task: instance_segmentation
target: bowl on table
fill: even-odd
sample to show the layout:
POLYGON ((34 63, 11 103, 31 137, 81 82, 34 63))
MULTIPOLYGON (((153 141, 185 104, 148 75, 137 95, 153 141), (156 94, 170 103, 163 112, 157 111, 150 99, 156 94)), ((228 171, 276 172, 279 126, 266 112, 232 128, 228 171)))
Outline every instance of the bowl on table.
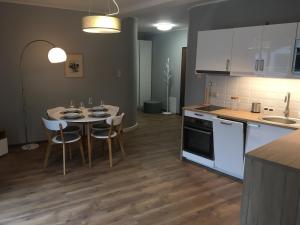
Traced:
POLYGON ((83 112, 79 109, 77 108, 68 108, 61 112, 63 114, 75 113, 79 114, 83 112))
POLYGON ((89 115, 90 117, 99 118, 106 118, 110 116, 111 116, 111 115, 105 112, 101 111, 95 111, 90 114, 89 115))
POLYGON ((91 108, 88 110, 91 112, 104 112, 109 111, 103 106, 96 106, 91 108))
POLYGON ((75 113, 71 112, 69 113, 65 113, 63 117, 61 118, 66 119, 79 119, 85 117, 81 114, 79 113, 75 113))

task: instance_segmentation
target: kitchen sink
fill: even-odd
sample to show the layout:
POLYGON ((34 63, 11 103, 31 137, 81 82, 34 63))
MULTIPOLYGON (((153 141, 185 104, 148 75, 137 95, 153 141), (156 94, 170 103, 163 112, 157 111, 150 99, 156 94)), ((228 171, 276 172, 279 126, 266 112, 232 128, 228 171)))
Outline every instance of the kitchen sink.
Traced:
POLYGON ((263 120, 271 122, 279 123, 284 124, 299 124, 300 122, 300 120, 298 119, 293 118, 289 118, 281 116, 265 116, 267 117, 262 117, 262 121, 263 120))

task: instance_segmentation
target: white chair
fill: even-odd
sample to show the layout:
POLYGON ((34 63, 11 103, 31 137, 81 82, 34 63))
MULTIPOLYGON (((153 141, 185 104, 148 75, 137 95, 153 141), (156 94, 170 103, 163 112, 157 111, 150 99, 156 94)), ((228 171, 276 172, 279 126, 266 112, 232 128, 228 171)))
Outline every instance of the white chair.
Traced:
POLYGON ((52 146, 56 144, 61 144, 63 147, 63 173, 65 176, 66 172, 66 145, 68 145, 70 149, 70 144, 77 142, 79 143, 80 150, 83 164, 85 164, 85 160, 82 142, 81 137, 78 133, 64 133, 63 131, 67 126, 67 125, 66 121, 62 120, 48 120, 44 118, 42 118, 44 125, 45 126, 48 139, 48 144, 45 157, 44 166, 46 169, 48 162, 48 160, 52 146))
POLYGON ((109 163, 110 169, 112 166, 112 139, 116 138, 122 152, 123 158, 125 157, 125 153, 123 145, 122 135, 123 135, 122 125, 122 121, 125 114, 123 112, 121 115, 117 116, 113 116, 106 119, 106 123, 111 127, 108 129, 93 129, 92 127, 91 137, 105 141, 107 141, 109 154, 109 163))
MULTIPOLYGON (((95 130, 106 130, 110 128, 110 127, 111 126, 104 121, 100 121, 102 122, 95 123, 92 125, 92 129, 95 130)), ((108 113, 116 115, 118 114, 119 108, 118 106, 106 105, 104 105, 104 109, 105 107, 108 111, 108 113)))
MULTIPOLYGON (((81 129, 79 126, 73 125, 69 125, 62 131, 65 133, 74 133, 74 132, 79 134, 79 133, 81 129)), ((47 115, 50 120, 51 118, 50 114, 51 115, 55 114, 55 113, 64 111, 66 109, 63 107, 57 107, 53 108, 47 110, 47 115)))

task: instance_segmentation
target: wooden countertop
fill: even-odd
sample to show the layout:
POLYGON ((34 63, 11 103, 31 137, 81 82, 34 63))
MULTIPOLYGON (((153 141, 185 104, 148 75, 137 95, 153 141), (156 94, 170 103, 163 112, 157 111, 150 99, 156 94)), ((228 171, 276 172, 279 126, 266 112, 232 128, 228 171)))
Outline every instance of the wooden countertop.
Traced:
POLYGON ((241 120, 254 122, 276 126, 294 129, 296 130, 290 134, 272 142, 257 149, 246 154, 246 157, 254 158, 286 167, 292 168, 293 169, 300 170, 300 131, 299 127, 295 127, 295 126, 272 123, 261 120, 262 114, 253 113, 244 111, 235 111, 227 109, 216 110, 210 112, 194 109, 201 106, 193 106, 189 107, 184 107, 184 110, 207 113, 210 114, 231 119, 241 120))
POLYGON ((246 156, 248 157, 252 157, 267 161, 298 170, 300 170, 300 130, 297 130, 288 135, 261 147, 253 151, 249 152, 246 156))
POLYGON ((298 125, 281 124, 279 123, 270 122, 260 119, 264 116, 260 113, 254 113, 246 111, 223 109, 211 111, 204 111, 199 109, 195 109, 201 107, 201 105, 196 105, 194 106, 183 107, 184 110, 192 111, 197 112, 201 112, 213 115, 220 117, 225 117, 229 119, 245 121, 254 122, 269 125, 281 127, 286 128, 295 129, 295 130, 300 128, 300 126, 298 125))

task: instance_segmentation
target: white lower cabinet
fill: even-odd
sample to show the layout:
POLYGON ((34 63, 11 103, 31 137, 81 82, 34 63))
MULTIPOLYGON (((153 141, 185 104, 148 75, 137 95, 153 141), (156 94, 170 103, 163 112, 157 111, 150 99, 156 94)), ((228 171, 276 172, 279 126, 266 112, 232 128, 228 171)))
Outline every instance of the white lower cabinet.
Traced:
POLYGON ((215 155, 215 169, 232 176, 243 179, 244 155, 244 123, 233 121, 216 118, 213 122, 214 151, 215 155))
POLYGON ((249 152, 284 136, 289 134, 295 130, 292 129, 284 128, 276 126, 250 122, 246 123, 216 118, 213 122, 214 151, 215 158, 214 163, 214 169, 224 173, 238 178, 243 179, 244 173, 244 159, 245 153, 249 152))
POLYGON ((256 123, 248 122, 247 126, 246 139, 246 147, 245 151, 246 153, 256 149, 260 147, 284 136, 294 131, 293 129, 284 128, 275 126, 256 123))

